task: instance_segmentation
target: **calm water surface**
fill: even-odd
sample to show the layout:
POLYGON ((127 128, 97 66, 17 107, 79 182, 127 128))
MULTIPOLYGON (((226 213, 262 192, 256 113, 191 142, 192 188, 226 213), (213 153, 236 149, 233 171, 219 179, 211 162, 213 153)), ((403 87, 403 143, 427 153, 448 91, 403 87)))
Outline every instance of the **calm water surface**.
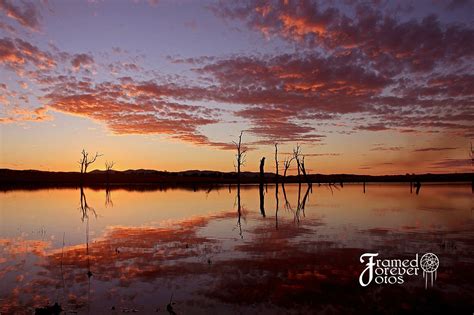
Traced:
POLYGON ((311 192, 306 186, 288 185, 284 187, 271 185, 260 190, 258 186, 242 186, 239 192, 236 186, 204 189, 135 190, 131 189, 65 189, 15 190, 0 193, 0 313, 32 313, 37 308, 58 302, 67 313, 114 314, 132 312, 166 314, 169 302, 176 314, 215 314, 360 313, 472 313, 474 309, 474 225, 473 196, 470 185, 424 185, 419 195, 411 194, 408 185, 388 184, 370 184, 364 193, 361 185, 346 185, 341 188, 314 185, 311 192), (439 256, 440 264, 434 285, 426 290, 423 276, 407 278, 402 285, 370 285, 364 288, 359 285, 359 276, 364 267, 358 260, 364 252, 377 252, 385 258, 413 258, 416 253, 432 252, 439 256))

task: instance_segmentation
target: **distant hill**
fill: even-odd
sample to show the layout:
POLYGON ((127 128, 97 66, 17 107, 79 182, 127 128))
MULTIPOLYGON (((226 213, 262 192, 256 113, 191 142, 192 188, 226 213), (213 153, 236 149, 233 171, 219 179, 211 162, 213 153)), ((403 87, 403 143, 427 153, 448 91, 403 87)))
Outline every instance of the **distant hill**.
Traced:
MULTIPOLYGON (((0 169, 0 185, 79 185, 126 184, 228 184, 237 183, 237 174, 233 172, 224 172, 205 170, 190 170, 178 172, 172 172, 142 169, 121 171, 110 171, 94 170, 86 174, 81 174, 77 172, 55 172, 32 170, 22 170, 0 169)), ((471 182, 474 177, 473 173, 459 173, 433 174, 394 175, 384 175, 380 176, 345 174, 310 174, 307 178, 295 176, 278 177, 278 182, 298 182, 329 183, 372 182, 410 182, 414 181, 427 182, 471 182)), ((260 182, 259 172, 241 172, 240 183, 256 183, 260 182)), ((274 173, 265 173, 264 182, 275 182, 277 178, 274 173)))

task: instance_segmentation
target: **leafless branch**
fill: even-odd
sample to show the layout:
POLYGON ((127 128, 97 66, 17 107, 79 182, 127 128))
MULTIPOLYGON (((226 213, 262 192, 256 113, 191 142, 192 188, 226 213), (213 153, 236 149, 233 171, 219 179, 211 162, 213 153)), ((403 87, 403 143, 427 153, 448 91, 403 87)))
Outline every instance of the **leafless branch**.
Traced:
POLYGON ((81 166, 81 173, 86 173, 89 166, 90 165, 94 163, 97 159, 99 157, 103 155, 101 153, 100 155, 97 151, 93 157, 89 157, 89 153, 83 149, 81 153, 82 156, 80 160, 79 159, 79 163, 81 166))
POLYGON ((286 157, 284 161, 284 172, 283 176, 286 177, 288 169, 290 168, 291 164, 291 163, 294 159, 294 156, 290 157, 286 157))
POLYGON ((299 144, 298 143, 294 149, 293 147, 293 156, 297 163, 297 171, 298 177, 300 176, 301 166, 300 156, 301 152, 301 148, 299 144))
POLYGON ((233 141, 233 142, 236 147, 237 152, 236 157, 235 166, 237 169, 237 174, 239 179, 240 179, 241 167, 245 164, 246 158, 246 154, 247 149, 242 147, 242 139, 243 131, 240 132, 240 133, 238 142, 233 141))
POLYGON ((106 170, 107 172, 112 170, 115 164, 115 162, 113 161, 110 162, 106 161, 105 164, 106 170))

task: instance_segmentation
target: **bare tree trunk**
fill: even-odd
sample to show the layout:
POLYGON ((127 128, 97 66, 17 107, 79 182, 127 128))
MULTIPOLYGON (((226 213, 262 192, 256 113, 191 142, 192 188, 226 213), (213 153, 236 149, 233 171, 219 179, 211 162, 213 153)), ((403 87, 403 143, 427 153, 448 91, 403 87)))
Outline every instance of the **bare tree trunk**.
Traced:
POLYGON ((293 150, 293 156, 296 161, 297 165, 298 182, 301 182, 301 178, 300 175, 301 175, 300 171, 301 167, 300 163, 300 153, 301 149, 299 144, 297 144, 297 145, 293 150))
POLYGON ((300 167, 306 182, 307 182, 308 185, 312 185, 311 184, 307 175, 305 167, 305 156, 303 156, 301 161, 300 163, 300 167))
POLYGON ((294 158, 295 157, 287 157, 286 159, 285 157, 284 164, 284 173, 283 177, 286 178, 287 172, 289 168, 291 165, 291 163, 294 158))
POLYGON ((106 171, 106 181, 108 185, 109 183, 109 176, 110 172, 113 168, 113 167, 115 164, 115 162, 110 162, 106 161, 105 163, 106 171))
POLYGON ((90 165, 96 161, 98 157, 103 156, 97 152, 96 153, 94 157, 90 158, 89 157, 89 153, 87 152, 83 149, 81 153, 82 156, 78 163, 81 165, 81 174, 87 173, 87 169, 89 165, 90 165))
POLYGON ((278 153, 278 143, 275 143, 275 172, 276 177, 275 179, 277 183, 278 181, 279 174, 279 170, 278 153))
POLYGON ((260 181, 263 182, 264 178, 264 171, 265 157, 261 157, 263 158, 260 161, 260 181))
POLYGON ((242 139, 243 131, 241 131, 238 142, 233 141, 234 145, 235 145, 237 150, 236 159, 236 165, 238 181, 240 183, 241 166, 245 163, 245 155, 246 149, 242 148, 242 139))

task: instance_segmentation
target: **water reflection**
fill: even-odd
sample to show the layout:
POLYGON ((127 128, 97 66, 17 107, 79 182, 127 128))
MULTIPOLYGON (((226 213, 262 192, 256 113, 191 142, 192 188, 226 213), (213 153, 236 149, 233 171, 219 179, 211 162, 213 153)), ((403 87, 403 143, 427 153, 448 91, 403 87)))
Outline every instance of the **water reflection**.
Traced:
MULTIPOLYGON (((237 210, 238 216, 237 225, 239 229, 239 234, 241 239, 243 239, 242 228, 241 220, 242 218, 242 210, 240 192, 240 184, 241 183, 237 184, 237 210)), ((229 193, 230 191, 230 184, 229 186, 229 193)))
POLYGON ((83 313, 133 312, 205 313, 211 311, 222 313, 348 313, 417 312, 459 312, 472 310, 473 302, 474 226, 472 214, 472 197, 469 186, 424 186, 423 193, 417 196, 409 194, 405 185, 373 185, 364 193, 359 185, 320 186, 281 184, 267 187, 242 185, 201 189, 133 192, 120 189, 108 189, 104 192, 81 187, 77 189, 10 192, 2 195, 0 268, 0 312, 31 312, 34 308, 57 303, 65 310, 83 313), (442 264, 433 290, 425 290, 423 279, 409 281, 403 285, 361 288, 357 281, 361 268, 358 256, 367 251, 376 251, 388 257, 411 257, 413 253, 431 251, 439 255, 442 264), (68 212, 63 209, 76 209, 78 192, 80 213, 68 212), (110 209, 107 199, 114 193, 114 208, 110 209), (37 224, 45 227, 43 233, 35 233, 37 224), (280 196, 285 204, 280 209, 280 196), (39 210, 45 215, 36 216, 39 210), (275 209, 274 222, 271 211, 275 209))
POLYGON ((109 185, 107 185, 105 191, 106 195, 105 196, 105 207, 113 207, 113 203, 111 195, 111 190, 109 185))
MULTIPOLYGON (((265 217, 265 213, 264 198, 263 182, 262 181, 259 185, 259 192, 260 208, 260 212, 262 215, 262 217, 265 217)), ((240 190, 240 187, 239 188, 240 190)))

